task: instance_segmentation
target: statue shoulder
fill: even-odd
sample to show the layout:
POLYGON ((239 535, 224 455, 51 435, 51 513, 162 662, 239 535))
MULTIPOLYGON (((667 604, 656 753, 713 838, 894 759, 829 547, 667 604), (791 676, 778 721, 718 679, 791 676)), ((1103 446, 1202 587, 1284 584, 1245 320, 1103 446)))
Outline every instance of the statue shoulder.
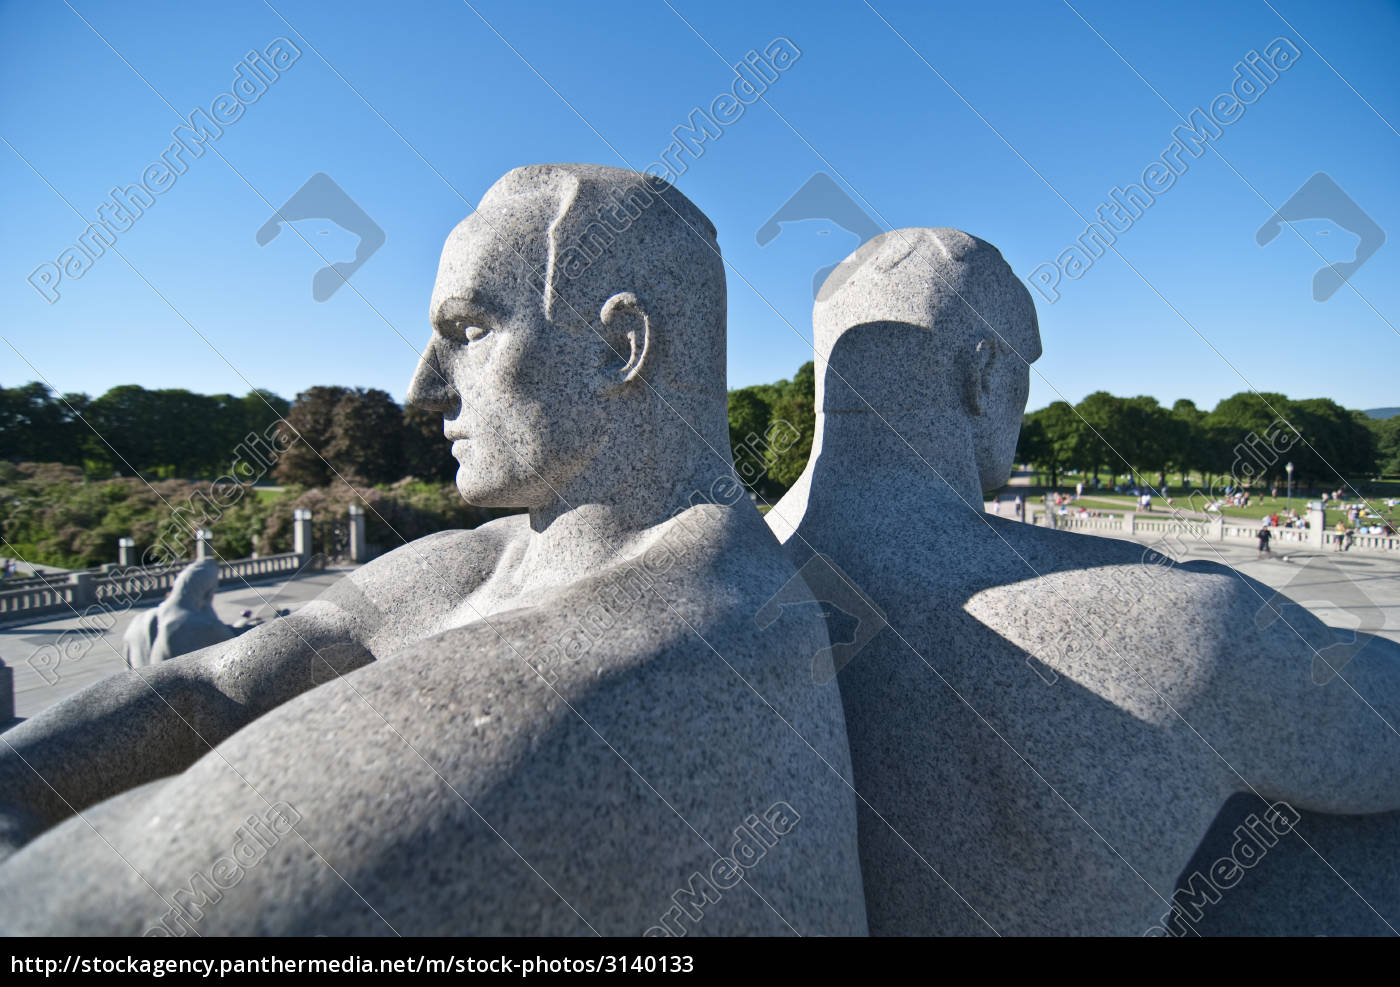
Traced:
POLYGON ((358 567, 327 589, 311 606, 333 606, 360 616, 370 615, 421 614, 425 608, 436 611, 449 607, 490 577, 507 546, 529 530, 525 515, 511 515, 471 529, 454 529, 431 534, 407 543, 358 567))

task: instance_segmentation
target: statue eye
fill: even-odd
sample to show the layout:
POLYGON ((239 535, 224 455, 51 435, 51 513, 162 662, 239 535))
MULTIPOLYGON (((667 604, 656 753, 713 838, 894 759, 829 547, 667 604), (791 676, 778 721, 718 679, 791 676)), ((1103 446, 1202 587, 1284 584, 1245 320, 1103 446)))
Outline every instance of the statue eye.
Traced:
POLYGON ((488 327, 482 326, 465 319, 455 319, 446 323, 440 330, 444 336, 469 342, 476 342, 483 338, 491 331, 488 327))

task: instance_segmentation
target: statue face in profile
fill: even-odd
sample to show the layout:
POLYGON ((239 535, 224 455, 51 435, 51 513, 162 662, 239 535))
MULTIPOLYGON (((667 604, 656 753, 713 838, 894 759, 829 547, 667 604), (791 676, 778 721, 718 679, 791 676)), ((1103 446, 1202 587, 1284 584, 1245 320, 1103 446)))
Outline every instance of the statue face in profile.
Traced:
POLYGON ((445 245, 429 311, 434 335, 410 385, 409 402, 440 412, 459 467, 456 484, 467 502, 488 507, 536 507, 556 499, 596 456, 606 434, 605 410, 607 369, 611 362, 621 363, 599 334, 591 331, 582 315, 560 305, 552 322, 546 314, 544 301, 548 221, 559 208, 554 196, 533 194, 486 203, 453 231, 445 245))

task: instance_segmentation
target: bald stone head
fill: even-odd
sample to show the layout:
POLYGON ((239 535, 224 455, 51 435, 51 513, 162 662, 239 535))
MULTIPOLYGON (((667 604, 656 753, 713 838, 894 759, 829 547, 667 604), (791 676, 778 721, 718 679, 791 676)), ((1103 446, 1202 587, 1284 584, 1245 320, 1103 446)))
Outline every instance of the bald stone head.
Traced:
POLYGON ((1030 294, 993 245, 956 229, 912 228, 887 232, 866 242, 827 278, 813 307, 818 409, 824 412, 935 413, 939 419, 965 421, 971 433, 982 490, 996 490, 1008 479, 1028 390, 1030 365, 1041 353, 1037 318, 1030 294))
POLYGON ((535 508, 587 470, 634 468, 637 461, 658 462, 677 430, 695 429, 708 436, 725 434, 725 278, 713 226, 698 208, 666 182, 631 171, 594 165, 563 164, 518 167, 493 184, 474 213, 452 231, 444 247, 429 312, 434 332, 409 388, 408 402, 440 413, 460 466, 457 487, 468 502, 484 506, 535 508))

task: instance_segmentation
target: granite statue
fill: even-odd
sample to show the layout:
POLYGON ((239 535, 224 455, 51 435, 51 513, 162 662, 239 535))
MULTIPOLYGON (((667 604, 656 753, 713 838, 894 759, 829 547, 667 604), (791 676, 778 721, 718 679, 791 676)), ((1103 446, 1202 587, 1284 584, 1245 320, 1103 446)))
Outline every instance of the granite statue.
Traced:
MULTIPOLYGON (((1361 640, 1335 681, 1321 689, 1312 678, 1318 642, 1333 641, 1333 632, 1302 610, 1281 619, 1258 619, 1273 591, 1221 564, 1181 562, 1129 542, 1047 529, 983 513, 983 494, 1007 481, 1040 337, 1032 298, 994 246, 954 229, 904 229, 883 234, 860 247, 825 283, 814 305, 817 429, 807 469, 766 518, 820 600, 878 622, 855 633, 866 644, 835 662, 851 744, 869 925, 872 934, 1133 934, 1178 932, 1178 884, 1209 831, 1225 862, 1206 876, 1231 888, 1226 908, 1240 908, 1263 854, 1305 853, 1295 832, 1301 814, 1359 814, 1384 830, 1400 797, 1400 647, 1379 637, 1361 640)), ((1336 902, 1354 893, 1335 879, 1326 896, 1336 902)), ((1212 894, 1198 883, 1188 893, 1210 903, 1212 894)))
POLYGON ((212 560, 201 560, 183 568, 160 605, 137 616, 128 626, 124 639, 124 656, 128 666, 134 667, 154 664, 231 639, 240 631, 221 621, 213 609, 213 599, 218 587, 218 563, 212 560))
POLYGON ((431 300, 432 336, 412 379, 409 401, 442 415, 463 498, 474 505, 528 508, 471 530, 431 534, 365 564, 301 610, 217 646, 106 680, 4 735, 0 772, 10 856, 1 869, 0 923, 11 932, 263 934, 865 934, 847 739, 836 684, 814 689, 805 662, 827 639, 814 602, 761 631, 751 615, 796 573, 733 475, 726 424, 724 271, 711 221, 670 184, 630 172, 591 165, 544 165, 510 171, 447 238, 431 300))

